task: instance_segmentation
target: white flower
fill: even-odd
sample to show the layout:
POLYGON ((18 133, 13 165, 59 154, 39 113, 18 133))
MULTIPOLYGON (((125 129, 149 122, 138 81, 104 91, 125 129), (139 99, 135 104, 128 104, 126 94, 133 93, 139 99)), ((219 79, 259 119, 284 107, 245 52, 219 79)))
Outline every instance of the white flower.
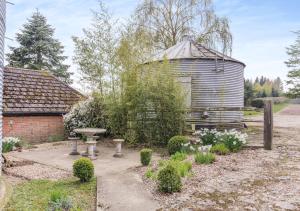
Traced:
POLYGON ((3 143, 11 143, 15 144, 21 141, 19 140, 21 139, 19 139, 15 137, 7 137, 3 138, 3 143))
POLYGON ((182 145, 185 147, 189 146, 189 143, 186 143, 182 145))

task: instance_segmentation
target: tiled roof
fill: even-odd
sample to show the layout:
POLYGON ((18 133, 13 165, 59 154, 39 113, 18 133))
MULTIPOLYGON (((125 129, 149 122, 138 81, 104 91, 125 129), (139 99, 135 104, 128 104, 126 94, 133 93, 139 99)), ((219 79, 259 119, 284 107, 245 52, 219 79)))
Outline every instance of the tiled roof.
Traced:
POLYGON ((46 71, 34 70, 10 67, 5 67, 4 70, 3 104, 3 114, 32 114, 36 113, 41 114, 63 114, 68 112, 72 106, 84 97, 82 94, 77 91, 55 77, 50 73, 46 71))

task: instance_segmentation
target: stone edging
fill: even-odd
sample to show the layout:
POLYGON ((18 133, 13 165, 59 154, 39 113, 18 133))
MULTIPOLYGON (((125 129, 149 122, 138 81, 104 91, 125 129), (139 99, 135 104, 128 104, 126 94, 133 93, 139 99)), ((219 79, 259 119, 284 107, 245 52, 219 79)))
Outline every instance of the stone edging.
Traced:
POLYGON ((102 209, 100 205, 101 205, 100 202, 100 195, 98 191, 99 189, 100 191, 100 178, 98 177, 96 177, 96 211, 102 211, 102 209))
POLYGON ((103 188, 101 182, 101 178, 102 177, 98 176, 96 178, 96 184, 97 182, 96 187, 96 211, 104 211, 109 209, 109 205, 108 205, 103 202, 104 200, 103 201, 103 196, 100 194, 103 192, 101 188, 103 188))

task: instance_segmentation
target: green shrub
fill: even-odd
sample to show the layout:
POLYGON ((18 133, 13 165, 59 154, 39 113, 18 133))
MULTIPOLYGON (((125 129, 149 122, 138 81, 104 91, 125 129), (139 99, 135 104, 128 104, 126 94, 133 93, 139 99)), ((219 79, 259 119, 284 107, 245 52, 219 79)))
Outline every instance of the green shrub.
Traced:
POLYGON ((127 143, 131 146, 137 146, 138 144, 137 139, 137 135, 135 131, 130 129, 126 131, 123 137, 124 137, 124 139, 126 142, 127 143))
POLYGON ((186 153, 182 152, 177 152, 171 156, 171 160, 182 161, 186 159, 187 157, 186 153))
POLYGON ((183 177, 187 176, 190 171, 192 168, 192 163, 190 161, 180 162, 176 161, 178 162, 172 162, 170 163, 176 170, 178 174, 182 177, 183 177))
POLYGON ((230 152, 229 150, 224 143, 219 143, 221 144, 217 144, 213 146, 212 147, 210 150, 211 153, 214 153, 220 155, 225 155, 229 153, 230 152))
POLYGON ((81 158, 77 160, 76 160, 73 165, 73 175, 79 178, 81 182, 87 182, 91 180, 94 175, 94 166, 90 159, 86 158, 81 158))
POLYGON ((181 179, 178 173, 175 168, 171 165, 168 165, 159 171, 157 179, 158 179, 158 189, 163 192, 169 193, 176 192, 180 191, 182 186, 181 179))
POLYGON ((140 153, 140 160, 142 164, 142 165, 146 166, 149 165, 149 164, 151 160, 152 154, 152 150, 150 149, 145 148, 141 150, 140 153))
POLYGON ((242 133, 234 129, 228 131, 226 130, 224 131, 221 138, 221 142, 225 144, 225 145, 231 152, 235 152, 239 151, 242 147, 244 145, 247 143, 247 135, 246 133, 242 133))
POLYGON ((137 68, 132 68, 132 65, 126 65, 125 69, 122 73, 121 81, 122 87, 122 93, 116 96, 111 96, 113 100, 107 107, 109 111, 109 125, 114 135, 120 136, 130 143, 137 144, 144 144, 151 145, 166 146, 170 138, 177 134, 181 134, 184 128, 185 122, 185 116, 184 91, 180 83, 176 79, 172 65, 166 60, 163 62, 147 64, 137 68), (128 129, 134 132, 127 133, 128 129))
POLYGON ((94 127, 99 128, 107 128, 109 131, 108 125, 108 121, 106 107, 104 103, 102 102, 104 101, 100 94, 93 92, 92 97, 73 106, 70 112, 64 116, 64 122, 65 132, 70 133, 76 128, 94 127))
POLYGON ((150 168, 148 168, 145 174, 145 176, 149 179, 156 179, 157 176, 154 170, 150 168))
POLYGON ((2 152, 4 153, 9 152, 13 150, 14 144, 9 142, 3 142, 2 147, 2 152))
POLYGON ((13 137, 5 137, 4 139, 3 137, 2 148, 2 152, 4 153, 12 151, 14 147, 15 146, 19 145, 21 141, 20 139, 13 137))
POLYGON ((196 154, 195 155, 195 162, 198 164, 209 164, 214 162, 215 160, 215 155, 211 153, 198 153, 196 154))
POLYGON ((186 161, 170 160, 161 160, 160 159, 159 164, 160 169, 164 168, 169 165, 173 166, 177 172, 181 177, 183 177, 187 176, 190 171, 191 171, 192 167, 192 163, 190 161, 186 161))
POLYGON ((188 142, 187 138, 184 136, 175 136, 171 138, 168 143, 168 151, 170 155, 172 155, 176 153, 177 152, 181 152, 182 148, 182 145, 188 142))
POLYGON ((251 106, 258 108, 263 108, 264 106, 264 101, 261 99, 255 99, 251 101, 251 106))
POLYGON ((227 135, 223 135, 223 137, 222 137, 224 145, 232 152, 236 152, 240 150, 241 149, 243 144, 242 143, 238 138, 233 135, 229 134, 225 134, 227 135))
POLYGON ((65 194, 60 191, 53 191, 50 196, 50 201, 53 202, 57 202, 66 197, 66 194, 65 194))
POLYGON ((120 137, 124 138, 127 143, 132 144, 136 142, 136 137, 132 134, 131 130, 128 130, 128 122, 129 120, 127 119, 128 115, 128 111, 126 109, 126 104, 122 104, 121 102, 111 99, 109 100, 105 100, 107 101, 108 125, 109 128, 111 133, 116 137, 120 137), (129 134, 126 133, 130 132, 129 133, 129 134))
POLYGON ((50 196, 50 200, 48 206, 48 210, 51 211, 60 211, 58 210, 67 211, 71 211, 73 207, 72 202, 69 197, 66 196, 66 195, 59 191, 53 191, 50 196))

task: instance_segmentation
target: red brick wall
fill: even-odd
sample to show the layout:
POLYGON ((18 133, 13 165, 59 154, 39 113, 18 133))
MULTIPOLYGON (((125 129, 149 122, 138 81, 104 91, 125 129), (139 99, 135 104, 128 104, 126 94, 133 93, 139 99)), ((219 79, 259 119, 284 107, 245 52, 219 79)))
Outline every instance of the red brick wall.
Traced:
POLYGON ((58 139, 59 137, 63 137, 64 133, 63 118, 62 116, 15 116, 11 117, 7 116, 3 116, 3 137, 18 137, 25 141, 32 143, 42 142, 44 141, 48 141, 52 139, 58 139))

